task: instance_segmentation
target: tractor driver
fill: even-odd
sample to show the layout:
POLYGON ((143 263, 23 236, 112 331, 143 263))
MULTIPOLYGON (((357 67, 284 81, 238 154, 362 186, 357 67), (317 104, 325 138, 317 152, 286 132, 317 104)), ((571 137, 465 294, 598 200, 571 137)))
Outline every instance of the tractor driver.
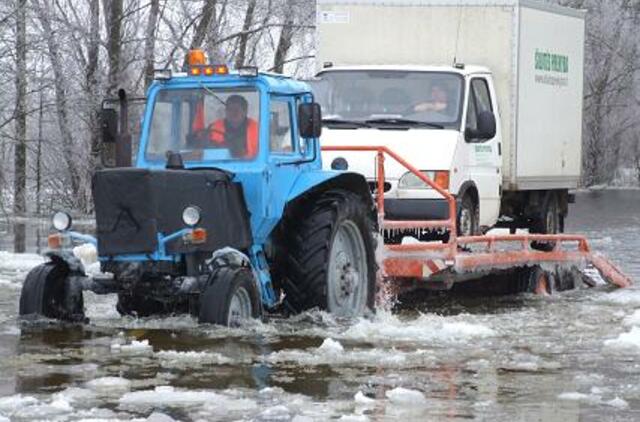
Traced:
MULTIPOLYGON (((258 136, 259 130, 257 121, 248 117, 248 101, 241 95, 235 94, 229 96, 225 103, 225 115, 224 119, 218 119, 208 126, 206 133, 207 140, 219 147, 228 148, 232 156, 238 158, 252 158, 256 156, 258 149, 258 136)), ((199 133, 198 138, 203 137, 199 133)))

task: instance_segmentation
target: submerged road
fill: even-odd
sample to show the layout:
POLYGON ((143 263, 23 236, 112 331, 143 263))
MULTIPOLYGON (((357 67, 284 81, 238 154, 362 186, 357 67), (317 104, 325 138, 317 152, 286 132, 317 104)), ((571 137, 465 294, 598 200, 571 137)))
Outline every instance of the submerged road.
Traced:
MULTIPOLYGON (((62 420, 209 420, 306 421, 334 419, 348 421, 418 420, 583 421, 640 421, 640 211, 640 191, 580 192, 567 220, 567 232, 587 234, 594 249, 606 253, 639 284, 627 290, 614 290, 609 288, 581 289, 545 297, 522 295, 485 299, 433 298, 416 309, 396 313, 380 312, 372 319, 343 322, 319 311, 236 329, 200 326, 190 317, 137 319, 120 317, 115 310, 115 296, 84 296, 91 323, 85 326, 54 323, 22 327, 16 320, 19 292, 27 271, 42 260, 35 254, 16 255, 10 252, 13 239, 0 225, 0 421, 62 420)), ((31 223, 27 230, 28 251, 36 252, 38 229, 45 236, 47 223, 31 223)))

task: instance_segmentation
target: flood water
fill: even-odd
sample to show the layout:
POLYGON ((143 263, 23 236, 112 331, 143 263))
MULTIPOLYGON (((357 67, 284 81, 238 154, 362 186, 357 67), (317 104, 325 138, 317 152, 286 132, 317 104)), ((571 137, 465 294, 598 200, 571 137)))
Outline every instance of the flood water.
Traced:
MULTIPOLYGON (((620 291, 605 287, 575 290, 546 297, 520 295, 497 298, 452 299, 441 296, 414 309, 393 313, 381 311, 373 318, 341 322, 319 311, 235 329, 199 325, 190 317, 138 319, 120 317, 115 310, 115 297, 85 294, 89 325, 54 324, 20 325, 16 319, 20 288, 27 270, 42 261, 36 254, 14 255, 12 235, 0 225, 0 420, 190 420, 313 421, 317 420, 372 421, 397 420, 604 421, 640 421, 640 286, 620 291)), ((640 191, 603 191, 580 193, 570 211, 567 231, 587 234, 594 248, 609 255, 640 285, 640 191)), ((34 224, 27 225, 27 251, 37 252, 34 224)), ((49 223, 41 222, 44 234, 49 223)))

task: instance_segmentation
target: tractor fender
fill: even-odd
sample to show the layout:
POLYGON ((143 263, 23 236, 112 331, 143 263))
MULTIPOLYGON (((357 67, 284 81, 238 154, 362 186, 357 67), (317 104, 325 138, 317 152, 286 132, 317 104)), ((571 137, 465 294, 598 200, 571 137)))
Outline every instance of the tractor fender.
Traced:
POLYGON ((57 264, 63 264, 67 266, 69 270, 70 274, 84 276, 86 276, 85 268, 82 262, 78 257, 74 255, 72 251, 66 250, 62 250, 58 251, 49 251, 44 255, 47 257, 53 262, 57 264))
POLYGON ((303 173, 299 176, 294 183, 286 201, 290 203, 309 195, 331 189, 339 188, 353 192, 359 195, 366 204, 371 208, 374 206, 372 196, 367 182, 364 176, 358 173, 351 172, 325 171, 320 170, 303 173))
POLYGON ((210 269, 215 269, 216 267, 227 266, 240 267, 247 266, 253 269, 251 262, 248 256, 236 249, 229 247, 224 247, 213 252, 211 257, 205 262, 210 269))

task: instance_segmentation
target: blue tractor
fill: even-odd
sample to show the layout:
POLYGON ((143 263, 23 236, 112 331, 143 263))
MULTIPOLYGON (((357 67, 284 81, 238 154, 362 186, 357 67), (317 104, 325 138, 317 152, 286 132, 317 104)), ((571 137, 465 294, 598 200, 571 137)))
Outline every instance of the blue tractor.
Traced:
POLYGON ((52 222, 56 232, 49 236, 48 262, 33 269, 26 278, 20 298, 20 314, 84 322, 83 291, 90 290, 98 294, 117 293, 120 314, 141 316, 190 312, 203 322, 233 326, 243 319, 261 317, 266 312, 297 313, 314 307, 342 316, 359 316, 374 306, 376 271, 374 233, 376 229, 375 210, 367 182, 360 174, 322 170, 319 137, 321 129, 321 112, 307 84, 279 75, 258 73, 254 67, 229 71, 226 66, 205 64, 201 51, 191 51, 187 72, 159 71, 148 91, 134 166, 130 165, 132 147, 128 133, 126 93, 120 92, 119 122, 114 109, 103 110, 103 133, 106 141, 114 137, 118 166, 96 172, 93 179, 96 227, 95 236, 72 231, 71 217, 62 211, 55 214, 52 222), (71 245, 90 242, 96 246, 101 272, 88 276, 81 261, 72 252, 71 245))

